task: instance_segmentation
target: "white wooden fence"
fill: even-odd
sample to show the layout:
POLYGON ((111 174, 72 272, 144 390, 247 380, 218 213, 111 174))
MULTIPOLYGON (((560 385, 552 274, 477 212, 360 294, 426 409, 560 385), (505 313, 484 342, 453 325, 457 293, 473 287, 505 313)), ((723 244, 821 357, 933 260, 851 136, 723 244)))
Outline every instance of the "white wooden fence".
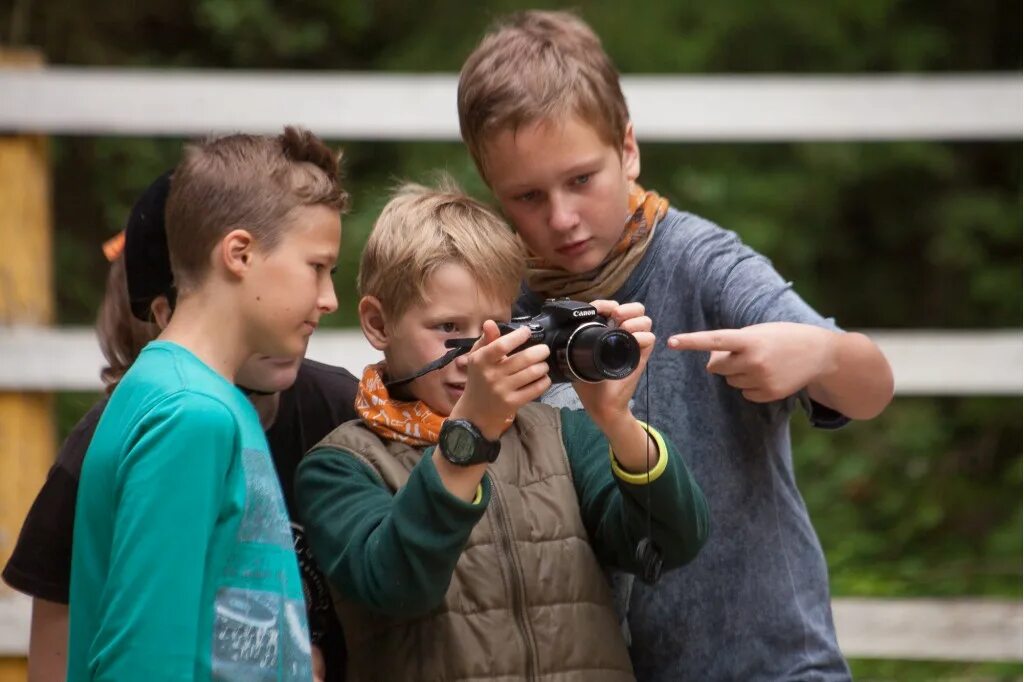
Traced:
MULTIPOLYGON (((980 599, 891 599, 835 598, 832 604, 838 640, 846 657, 917 660, 973 661, 1021 661, 1022 622, 1020 603, 980 599)), ((29 597, 15 593, 0 596, 0 657, 25 655, 28 645, 31 610, 29 597)))
MULTIPOLYGON (((0 69, 0 131, 100 135, 192 136, 224 131, 275 132, 285 123, 303 124, 324 137, 342 139, 457 140, 454 75, 366 74, 119 70, 67 68, 36 69, 0 69)), ((645 141, 910 140, 1019 140, 1022 136, 1022 81, 1020 72, 979 75, 897 76, 626 76, 624 88, 639 137, 645 141)), ((940 600, 836 599, 833 603, 840 644, 849 657, 963 660, 1022 660, 1021 604, 1013 602, 973 599, 940 600)), ((870 331, 893 363, 898 395, 1022 395, 1021 330, 919 331, 870 331)), ((56 391, 97 389, 101 357, 90 329, 0 328, 0 390, 56 391)), ((377 355, 352 331, 323 331, 314 336, 309 356, 358 370, 377 355)), ((27 598, 0 592, 0 655, 23 655, 27 646, 29 610, 27 598)))
MULTIPOLYGON (((1022 395, 1022 333, 1016 330, 966 331, 868 331, 869 335, 878 343, 894 367, 897 395, 1022 395)), ((100 390, 99 372, 104 362, 91 328, 36 328, 0 327, 0 390, 52 391, 73 390, 100 390)), ((358 330, 320 330, 312 337, 307 357, 347 368, 358 376, 366 365, 380 359, 379 353, 370 347, 358 330)))
MULTIPOLYGON (((189 136, 228 131, 277 132, 284 123, 303 124, 321 136, 342 139, 458 140, 455 75, 357 74, 48 68, 0 71, 0 130, 41 131, 53 134, 178 135, 189 136)), ((1020 73, 976 75, 798 76, 625 76, 623 86, 640 141, 893 140, 918 139, 1016 139, 1021 137, 1022 85, 1020 73)))

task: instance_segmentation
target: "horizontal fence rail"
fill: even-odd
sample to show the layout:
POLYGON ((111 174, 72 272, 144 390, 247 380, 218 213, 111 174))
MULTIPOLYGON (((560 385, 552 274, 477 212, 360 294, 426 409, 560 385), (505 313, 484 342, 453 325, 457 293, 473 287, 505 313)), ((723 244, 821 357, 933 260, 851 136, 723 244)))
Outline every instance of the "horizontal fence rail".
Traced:
POLYGON ((920 599, 836 598, 832 602, 837 635, 842 651, 850 658, 964 661, 1021 661, 1023 630, 1021 601, 970 598, 920 599))
MULTIPOLYGON (((894 369, 897 395, 1022 395, 1022 332, 1014 330, 972 331, 868 331, 889 359, 894 369)), ((103 360, 93 332, 90 328, 38 328, 0 327, 0 390, 57 391, 90 391, 100 389, 99 373, 103 360)), ((356 330, 322 330, 313 335, 307 355, 313 359, 344 367, 358 376, 365 366, 382 358, 356 330)))
MULTIPOLYGON (((1020 602, 983 599, 892 599, 834 598, 832 603, 838 639, 844 655, 849 658, 970 661, 1022 661, 1021 641, 1024 634, 1020 602)), ((23 595, 11 593, 0 597, 0 656, 20 656, 27 654, 31 611, 30 600, 23 595)))
POLYGON ((11 591, 4 586, 0 584, 0 657, 8 657, 23 656, 27 654, 29 641, 31 613, 31 600, 24 595, 11 591))
MULTIPOLYGON (((83 135, 190 136, 234 131, 277 132, 286 122, 305 125, 323 137, 342 139, 457 140, 456 75, 444 74, 276 72, 52 67, 34 69, 0 68, 0 130, 83 135)), ((1020 73, 987 73, 979 75, 883 75, 737 76, 625 75, 622 85, 641 141, 742 141, 968 139, 1021 139, 1023 86, 1020 73)))

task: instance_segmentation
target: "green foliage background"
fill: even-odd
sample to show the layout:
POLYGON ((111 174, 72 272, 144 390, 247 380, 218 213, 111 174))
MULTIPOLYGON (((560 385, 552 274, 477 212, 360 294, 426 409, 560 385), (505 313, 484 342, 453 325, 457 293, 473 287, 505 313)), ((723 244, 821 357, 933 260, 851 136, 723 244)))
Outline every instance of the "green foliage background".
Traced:
MULTIPOLYGON (((732 229, 767 256, 813 305, 849 328, 1021 328, 1021 145, 1015 141, 977 143, 643 144, 643 182, 674 202, 732 229)), ((836 595, 1021 595, 1022 401, 1014 398, 898 398, 882 418, 835 433, 816 433, 796 419, 794 438, 798 478, 827 554, 836 595)), ((0 41, 39 46, 51 64, 68 65, 455 72, 485 27, 497 16, 528 5, 508 0, 470 4, 455 0, 429 2, 308 0, 156 0, 127 4, 81 0, 4 0, 0 2, 0 41)), ((574 5, 595 28, 623 73, 839 73, 1016 71, 1021 69, 1021 4, 1002 0, 808 0, 627 3, 609 0, 574 5)), ((89 324, 100 297, 106 269, 98 245, 119 229, 136 194, 175 160, 182 140, 62 137, 54 140, 57 281, 61 324, 89 324)), ((342 307, 333 324, 353 323, 355 264, 360 246, 389 188, 400 178, 427 180, 432 169, 445 168, 481 197, 487 197, 462 146, 452 143, 372 143, 341 141, 354 209, 345 220, 344 256, 337 282, 342 307)), ((866 679, 1019 678, 1020 666, 855 661, 855 673, 866 679)), ((65 432, 94 397, 78 395, 60 401, 65 432)))

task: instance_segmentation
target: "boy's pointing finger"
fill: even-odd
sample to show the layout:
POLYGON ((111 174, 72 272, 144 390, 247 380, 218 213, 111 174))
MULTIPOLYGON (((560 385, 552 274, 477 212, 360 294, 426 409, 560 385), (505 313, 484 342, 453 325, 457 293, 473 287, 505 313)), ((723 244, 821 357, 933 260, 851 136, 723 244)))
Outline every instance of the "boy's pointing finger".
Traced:
POLYGON ((671 336, 668 340, 668 347, 675 350, 712 351, 721 351, 738 352, 744 350, 746 342, 741 330, 727 329, 725 330, 717 330, 678 334, 671 336))

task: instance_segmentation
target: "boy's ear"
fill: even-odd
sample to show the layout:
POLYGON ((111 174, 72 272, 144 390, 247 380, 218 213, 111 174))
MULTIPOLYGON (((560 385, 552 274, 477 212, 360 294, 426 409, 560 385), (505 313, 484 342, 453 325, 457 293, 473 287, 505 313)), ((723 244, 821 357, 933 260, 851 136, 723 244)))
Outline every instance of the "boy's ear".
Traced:
POLYGON ((171 317, 172 311, 168 298, 163 295, 159 295, 150 303, 150 310, 154 321, 161 331, 165 329, 169 323, 171 317))
POLYGON ((228 271, 237 277, 242 277, 251 265, 255 250, 255 241, 252 235, 247 230, 238 228, 231 231, 220 240, 217 254, 221 262, 228 271))
POLYGON ((626 127, 622 149, 622 166, 627 177, 630 181, 634 181, 639 177, 640 171, 640 157, 639 148, 636 139, 633 124, 629 120, 626 127))
POLYGON ((358 310, 360 325, 366 339, 377 351, 383 351, 389 346, 389 336, 387 330, 386 318, 381 303, 375 296, 363 296, 358 305, 358 310))

